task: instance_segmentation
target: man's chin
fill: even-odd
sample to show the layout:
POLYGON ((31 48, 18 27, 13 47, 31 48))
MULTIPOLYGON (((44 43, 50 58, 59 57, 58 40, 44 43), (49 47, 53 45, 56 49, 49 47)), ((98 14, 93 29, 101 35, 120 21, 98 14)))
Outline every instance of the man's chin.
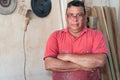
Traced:
POLYGON ((80 27, 75 25, 71 27, 73 28, 71 29, 80 29, 80 27))

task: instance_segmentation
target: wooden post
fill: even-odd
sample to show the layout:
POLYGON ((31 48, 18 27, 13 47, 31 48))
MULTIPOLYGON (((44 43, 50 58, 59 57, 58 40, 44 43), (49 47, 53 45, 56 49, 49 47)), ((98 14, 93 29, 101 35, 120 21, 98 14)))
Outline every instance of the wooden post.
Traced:
POLYGON ((112 72, 107 74, 109 74, 109 79, 112 80, 116 80, 115 72, 113 62, 112 54, 110 46, 110 38, 108 33, 107 24, 104 12, 103 7, 96 7, 96 9, 98 16, 98 20, 100 24, 99 24, 102 32, 103 32, 106 38, 108 49, 109 53, 108 51, 108 59, 107 57, 109 64, 106 65, 110 68, 110 70, 109 72, 112 72))
POLYGON ((107 27, 110 40, 110 45, 112 53, 113 60, 115 68, 116 76, 117 80, 120 80, 119 73, 118 61, 117 58, 116 53, 117 53, 115 48, 115 44, 114 35, 112 34, 114 34, 112 30, 113 30, 112 27, 112 25, 110 13, 110 8, 108 7, 104 7, 106 19, 107 23, 107 27))

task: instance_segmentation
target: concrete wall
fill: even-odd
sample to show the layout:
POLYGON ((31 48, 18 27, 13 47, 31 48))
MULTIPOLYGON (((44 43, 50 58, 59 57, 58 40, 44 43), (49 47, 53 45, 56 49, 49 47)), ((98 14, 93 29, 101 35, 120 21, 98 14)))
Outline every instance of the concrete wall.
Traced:
MULTIPOLYGON (((25 60, 24 49, 23 50, 24 46, 26 50, 26 76, 27 80, 51 80, 51 73, 45 70, 44 67, 43 55, 44 55, 45 46, 48 36, 55 30, 63 28, 63 24, 65 27, 65 21, 64 17, 66 5, 66 2, 69 0, 51 0, 52 2, 52 9, 50 13, 47 17, 43 18, 37 17, 33 12, 32 18, 29 25, 28 24, 28 29, 26 33, 25 34, 25 47, 23 44, 24 31, 25 19, 25 15, 24 13, 22 14, 19 13, 20 7, 23 3, 24 0, 18 0, 18 5, 14 13, 13 13, 9 15, 1 15, 0 13, 0 80, 24 80, 24 64, 25 60)), ((30 0, 26 0, 24 4, 26 5, 26 9, 31 9, 30 0)), ((112 0, 112 1, 114 4, 112 4, 116 6, 117 1, 112 0)))
MULTIPOLYGON (((4 15, 0 14, 0 80, 24 80, 24 58, 25 60, 23 45, 24 28, 25 22, 25 17, 24 13, 21 14, 17 11, 19 11, 21 5, 23 5, 22 1, 18 0, 18 4, 17 8, 14 13, 13 13, 9 15, 4 15)), ((49 72, 47 72, 44 68, 43 57, 46 41, 51 32, 52 32, 55 30, 62 28, 61 12, 60 8, 60 4, 58 0, 51 0, 52 2, 52 9, 50 13, 47 17, 43 18, 37 17, 33 12, 33 15, 29 25, 28 24, 28 29, 26 33, 25 41, 26 55, 26 76, 27 80, 51 80, 51 76, 49 72)), ((30 0, 27 0, 25 1, 26 9, 31 9, 30 2, 30 0)))

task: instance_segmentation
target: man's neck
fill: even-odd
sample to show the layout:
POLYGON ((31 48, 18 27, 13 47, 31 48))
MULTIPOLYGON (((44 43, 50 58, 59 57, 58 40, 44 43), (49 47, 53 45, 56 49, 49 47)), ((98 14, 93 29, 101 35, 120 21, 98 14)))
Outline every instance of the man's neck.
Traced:
POLYGON ((76 38, 79 37, 80 33, 81 33, 82 29, 80 30, 69 30, 69 33, 76 38))

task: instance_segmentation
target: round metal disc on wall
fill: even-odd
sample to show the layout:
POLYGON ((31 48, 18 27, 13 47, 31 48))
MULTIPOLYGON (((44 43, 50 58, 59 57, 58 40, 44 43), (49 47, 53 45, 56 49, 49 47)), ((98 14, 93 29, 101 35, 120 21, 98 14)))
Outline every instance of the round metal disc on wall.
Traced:
POLYGON ((0 0, 0 14, 6 15, 10 14, 14 12, 17 6, 17 0, 0 0))
POLYGON ((39 17, 44 17, 48 16, 51 10, 51 0, 31 0, 31 6, 34 13, 39 17))

